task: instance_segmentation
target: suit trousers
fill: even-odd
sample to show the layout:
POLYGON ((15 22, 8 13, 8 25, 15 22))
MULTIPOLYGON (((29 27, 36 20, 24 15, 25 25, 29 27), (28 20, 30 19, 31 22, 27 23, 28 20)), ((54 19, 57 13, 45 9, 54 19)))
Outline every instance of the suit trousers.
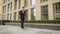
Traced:
POLYGON ((21 19, 21 28, 25 29, 24 28, 24 19, 21 19))

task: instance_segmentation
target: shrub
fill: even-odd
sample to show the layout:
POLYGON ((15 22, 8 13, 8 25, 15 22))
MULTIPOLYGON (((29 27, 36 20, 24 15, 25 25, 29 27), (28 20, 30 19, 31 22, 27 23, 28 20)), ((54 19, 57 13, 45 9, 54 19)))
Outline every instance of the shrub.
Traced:
MULTIPOLYGON (((50 23, 55 24, 60 24, 60 20, 34 20, 32 21, 25 21, 25 23, 49 23, 52 24, 50 23)), ((20 23, 22 21, 12 21, 10 22, 16 23, 20 23)))

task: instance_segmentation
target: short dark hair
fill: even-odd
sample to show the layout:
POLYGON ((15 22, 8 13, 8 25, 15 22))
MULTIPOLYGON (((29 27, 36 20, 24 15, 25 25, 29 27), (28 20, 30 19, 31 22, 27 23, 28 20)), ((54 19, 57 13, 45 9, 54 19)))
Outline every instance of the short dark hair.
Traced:
POLYGON ((26 7, 21 7, 24 8, 26 7))

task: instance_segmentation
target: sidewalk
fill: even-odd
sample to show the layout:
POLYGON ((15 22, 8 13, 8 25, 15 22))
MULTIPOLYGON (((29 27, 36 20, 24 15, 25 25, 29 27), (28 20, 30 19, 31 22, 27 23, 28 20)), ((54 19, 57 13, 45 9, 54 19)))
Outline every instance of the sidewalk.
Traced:
POLYGON ((14 26, 4 25, 6 26, 0 25, 0 34, 60 34, 60 31, 53 30, 41 29, 33 28, 29 28, 25 27, 25 29, 22 29, 18 26, 14 26))
MULTIPOLYGON (((55 30, 59 30, 60 32, 60 24, 47 24, 35 23, 24 23, 24 26, 27 27, 34 28, 45 29, 55 30)), ((20 26, 20 23, 6 23, 6 25, 9 25, 20 26)))

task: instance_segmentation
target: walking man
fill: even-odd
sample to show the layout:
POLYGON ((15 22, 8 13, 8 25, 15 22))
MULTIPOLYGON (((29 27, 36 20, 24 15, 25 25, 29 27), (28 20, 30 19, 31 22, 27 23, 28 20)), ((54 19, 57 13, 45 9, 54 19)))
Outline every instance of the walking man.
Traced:
POLYGON ((25 29, 24 28, 24 21, 26 14, 27 10, 23 9, 26 7, 22 7, 22 10, 19 11, 19 15, 21 22, 21 28, 25 29))

